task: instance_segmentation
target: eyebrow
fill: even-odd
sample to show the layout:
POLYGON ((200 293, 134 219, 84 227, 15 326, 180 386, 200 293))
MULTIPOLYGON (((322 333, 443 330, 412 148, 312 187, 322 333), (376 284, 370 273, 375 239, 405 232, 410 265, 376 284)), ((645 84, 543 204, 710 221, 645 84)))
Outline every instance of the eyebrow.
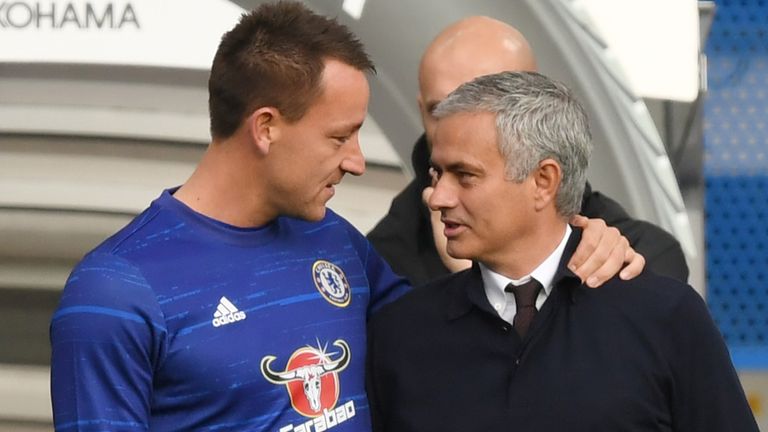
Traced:
POLYGON ((442 168, 438 165, 437 165, 431 158, 429 162, 431 167, 443 171, 455 172, 458 171, 478 171, 482 169, 478 166, 464 162, 456 162, 448 164, 446 167, 442 168))
POLYGON ((331 128, 332 134, 341 133, 348 133, 352 134, 360 130, 363 125, 363 121, 358 123, 350 123, 334 125, 333 124, 331 128))
POLYGON ((442 100, 429 100, 426 105, 427 111, 431 114, 432 114, 434 110, 441 101, 442 100))

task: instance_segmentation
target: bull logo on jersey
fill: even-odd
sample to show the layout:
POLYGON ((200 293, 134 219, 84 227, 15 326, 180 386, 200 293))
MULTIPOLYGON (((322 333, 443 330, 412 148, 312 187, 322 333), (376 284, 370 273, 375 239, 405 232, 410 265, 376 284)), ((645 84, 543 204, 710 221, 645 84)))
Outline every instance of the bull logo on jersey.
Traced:
POLYGON ((317 288, 326 300, 335 306, 346 307, 349 303, 351 295, 351 291, 350 286, 344 273, 341 268, 328 261, 322 260, 318 260, 313 265, 312 271, 315 284, 317 288))
POLYGON ((267 354, 261 361, 261 372, 270 383, 286 385, 293 408, 302 415, 306 417, 315 417, 323 415, 324 410, 333 410, 338 400, 339 394, 339 382, 338 373, 344 370, 350 362, 350 350, 348 345, 343 339, 338 339, 332 343, 341 349, 339 356, 333 361, 325 351, 325 348, 307 346, 296 350, 288 360, 285 371, 275 372, 269 367, 276 357, 267 354))

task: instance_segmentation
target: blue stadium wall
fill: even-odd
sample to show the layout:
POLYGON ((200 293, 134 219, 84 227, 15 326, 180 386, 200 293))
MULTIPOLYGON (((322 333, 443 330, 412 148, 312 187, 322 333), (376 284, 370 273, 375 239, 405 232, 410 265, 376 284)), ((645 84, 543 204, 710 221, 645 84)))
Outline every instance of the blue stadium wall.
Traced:
POLYGON ((741 370, 768 370, 768 0, 718 0, 716 4, 715 17, 706 46, 708 61, 708 95, 705 102, 704 131, 705 223, 707 283, 707 298, 711 311, 729 346, 736 367, 741 370))

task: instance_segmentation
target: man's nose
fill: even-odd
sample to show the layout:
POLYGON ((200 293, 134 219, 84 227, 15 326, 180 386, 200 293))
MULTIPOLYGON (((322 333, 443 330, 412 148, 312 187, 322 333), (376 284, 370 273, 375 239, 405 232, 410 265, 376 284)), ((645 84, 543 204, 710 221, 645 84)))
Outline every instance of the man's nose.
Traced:
POLYGON ((341 166, 342 171, 357 176, 362 175, 365 170, 365 159, 360 147, 359 139, 356 133, 356 135, 352 141, 347 143, 348 147, 347 153, 342 161, 341 166))
POLYGON ((434 182, 432 192, 428 199, 428 205, 431 210, 436 211, 446 208, 450 208, 455 207, 456 199, 453 189, 445 179, 441 178, 434 182))

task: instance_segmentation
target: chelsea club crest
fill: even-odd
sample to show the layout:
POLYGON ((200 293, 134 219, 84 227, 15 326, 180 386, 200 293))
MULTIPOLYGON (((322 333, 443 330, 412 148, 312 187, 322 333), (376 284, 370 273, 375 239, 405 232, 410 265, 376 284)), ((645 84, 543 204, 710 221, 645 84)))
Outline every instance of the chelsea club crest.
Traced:
POLYGON ((349 304, 351 296, 351 291, 350 286, 342 269, 329 261, 319 260, 313 264, 312 270, 314 283, 319 291, 327 301, 336 306, 341 307, 345 307, 349 304))

